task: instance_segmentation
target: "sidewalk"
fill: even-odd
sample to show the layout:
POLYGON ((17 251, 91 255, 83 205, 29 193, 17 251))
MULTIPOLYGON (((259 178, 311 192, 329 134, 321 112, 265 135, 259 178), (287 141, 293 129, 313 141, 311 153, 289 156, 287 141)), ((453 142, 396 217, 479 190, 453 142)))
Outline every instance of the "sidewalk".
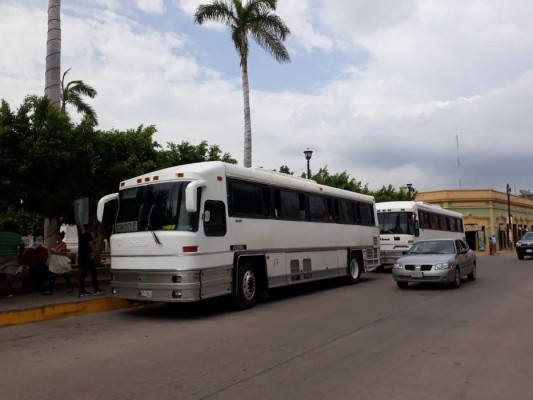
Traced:
POLYGON ((71 294, 66 293, 66 289, 59 289, 52 295, 43 295, 40 293, 25 293, 17 294, 12 297, 0 297, 0 328, 6 326, 35 322, 64 317, 131 307, 135 305, 124 300, 112 298, 110 294, 110 289, 108 285, 101 285, 105 292, 103 295, 96 295, 79 298, 76 290, 71 294))

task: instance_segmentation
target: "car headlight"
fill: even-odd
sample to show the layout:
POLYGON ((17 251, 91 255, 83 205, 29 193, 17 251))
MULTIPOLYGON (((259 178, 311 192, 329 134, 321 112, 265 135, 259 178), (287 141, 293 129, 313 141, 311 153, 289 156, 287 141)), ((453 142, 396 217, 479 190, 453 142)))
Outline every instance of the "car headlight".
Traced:
POLYGON ((521 247, 522 243, 520 241, 516 243, 516 247, 521 247))
POLYGON ((395 263, 393 266, 393 269, 404 269, 403 265, 399 263, 395 263))
POLYGON ((447 263, 439 263, 434 265, 433 268, 435 270, 452 269, 454 268, 454 264, 446 262, 447 263))

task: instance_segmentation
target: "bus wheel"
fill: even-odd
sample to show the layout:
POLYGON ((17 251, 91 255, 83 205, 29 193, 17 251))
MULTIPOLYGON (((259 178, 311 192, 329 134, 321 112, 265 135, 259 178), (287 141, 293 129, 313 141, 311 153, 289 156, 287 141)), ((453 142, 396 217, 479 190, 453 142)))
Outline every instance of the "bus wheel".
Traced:
POLYGON ((349 281, 353 284, 355 284, 359 282, 361 274, 361 270, 360 267, 359 262, 356 256, 352 256, 349 267, 348 275, 349 281))
POLYGON ((236 292, 234 296, 234 304, 236 309, 242 310, 253 307, 257 301, 258 293, 258 285, 256 273, 253 265, 249 263, 244 263, 239 269, 237 280, 236 292))

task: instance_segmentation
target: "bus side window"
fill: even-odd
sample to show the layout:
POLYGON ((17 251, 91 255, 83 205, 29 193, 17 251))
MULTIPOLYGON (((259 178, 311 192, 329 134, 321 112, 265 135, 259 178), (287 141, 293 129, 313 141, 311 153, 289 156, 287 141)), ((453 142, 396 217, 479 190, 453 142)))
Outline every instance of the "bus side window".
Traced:
POLYGON ((206 200, 204 208, 204 231, 206 236, 224 236, 227 230, 226 221, 226 212, 224 203, 220 201, 216 201, 206 200))

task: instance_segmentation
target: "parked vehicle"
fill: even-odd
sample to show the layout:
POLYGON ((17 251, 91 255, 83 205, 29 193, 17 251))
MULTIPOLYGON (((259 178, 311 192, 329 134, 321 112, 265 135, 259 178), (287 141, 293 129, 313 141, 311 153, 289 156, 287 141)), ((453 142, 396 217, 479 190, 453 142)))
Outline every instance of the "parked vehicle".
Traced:
POLYGON ((343 276, 356 283, 362 272, 374 270, 379 266, 379 233, 374 199, 370 196, 321 185, 313 181, 257 168, 245 168, 219 162, 206 162, 168 168, 121 182, 119 192, 103 197, 98 204, 98 218, 102 222, 106 203, 119 201, 111 239, 111 292, 115 297, 139 301, 190 302, 225 295, 233 295, 237 308, 253 307, 260 293, 272 288, 343 276))
POLYGON ((380 233, 380 250, 381 264, 386 268, 391 268, 396 261, 418 241, 422 240, 442 238, 447 239, 460 239, 465 241, 464 223, 463 214, 445 209, 433 204, 415 201, 395 201, 393 202, 384 202, 376 204, 380 233))
POLYGON ((518 258, 521 260, 525 257, 523 256, 529 256, 533 258, 533 232, 528 232, 524 234, 524 235, 516 244, 516 250, 518 258))
POLYGON ((392 275, 399 288, 404 289, 408 287, 409 282, 438 282, 448 284, 455 288, 460 287, 463 276, 467 276, 469 280, 476 280, 476 257, 474 252, 466 247, 465 242, 459 239, 435 239, 419 241, 413 245, 406 255, 398 259, 393 268, 392 275))

